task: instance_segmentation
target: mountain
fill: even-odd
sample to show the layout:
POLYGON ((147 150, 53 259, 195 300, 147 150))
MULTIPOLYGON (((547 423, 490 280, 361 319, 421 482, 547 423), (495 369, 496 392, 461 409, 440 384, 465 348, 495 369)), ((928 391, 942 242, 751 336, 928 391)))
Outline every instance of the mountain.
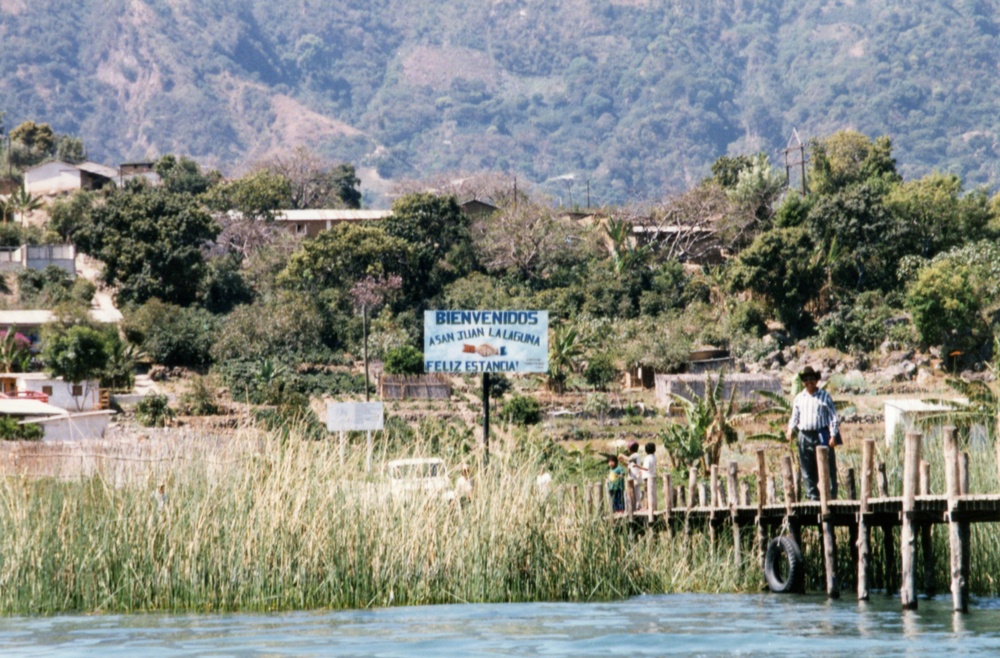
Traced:
POLYGON ((699 181, 717 156, 763 150, 777 163, 794 127, 805 140, 850 127, 871 135, 890 134, 903 175, 914 178, 936 169, 960 174, 967 184, 996 187, 1000 178, 1000 2, 983 0, 422 0, 0 0, 0 107, 9 128, 26 119, 50 122, 57 131, 82 136, 93 159, 114 162, 181 153, 230 172, 265 154, 305 145, 329 157, 352 161, 363 169, 366 186, 377 187, 379 179, 426 177, 436 172, 495 170, 518 175, 565 202, 584 203, 588 180, 593 204, 657 198, 699 181))

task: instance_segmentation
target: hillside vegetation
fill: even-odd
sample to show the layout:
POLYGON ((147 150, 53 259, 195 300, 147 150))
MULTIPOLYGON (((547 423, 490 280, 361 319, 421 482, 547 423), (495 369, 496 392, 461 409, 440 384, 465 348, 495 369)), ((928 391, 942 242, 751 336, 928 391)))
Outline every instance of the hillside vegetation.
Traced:
POLYGON ((1000 17, 995 0, 901 1, 767 0, 503 0, 487 3, 458 0, 285 1, 243 0, 0 0, 0 107, 9 128, 28 118, 45 117, 59 133, 81 136, 95 159, 112 162, 178 152, 226 170, 271 152, 307 144, 329 157, 373 168, 384 178, 421 178, 437 171, 504 171, 526 177, 566 203, 584 203, 588 179, 594 204, 658 198, 698 182, 718 155, 764 151, 776 158, 794 127, 806 139, 850 127, 870 135, 891 134, 906 179, 937 170, 958 174, 968 187, 998 183, 1000 115, 997 111, 1000 17))

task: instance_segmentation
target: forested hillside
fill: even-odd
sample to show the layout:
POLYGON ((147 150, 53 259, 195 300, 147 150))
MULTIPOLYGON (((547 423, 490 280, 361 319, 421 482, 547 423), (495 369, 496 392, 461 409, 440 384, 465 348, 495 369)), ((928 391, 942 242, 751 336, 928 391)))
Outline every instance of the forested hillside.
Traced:
POLYGON ((81 136, 92 158, 112 162, 178 152, 225 170, 270 152, 306 144, 326 155, 376 169, 383 178, 420 178, 439 171, 507 170, 537 183, 566 202, 582 203, 589 179, 594 203, 656 198, 698 182, 718 155, 766 151, 775 162, 793 127, 806 139, 850 127, 870 135, 891 134, 904 177, 920 176, 935 169, 960 174, 967 187, 998 184, 1000 145, 1000 4, 995 0, 504 0, 349 1, 339 0, 0 0, 0 103, 8 129, 26 119, 48 121, 58 132, 81 136))

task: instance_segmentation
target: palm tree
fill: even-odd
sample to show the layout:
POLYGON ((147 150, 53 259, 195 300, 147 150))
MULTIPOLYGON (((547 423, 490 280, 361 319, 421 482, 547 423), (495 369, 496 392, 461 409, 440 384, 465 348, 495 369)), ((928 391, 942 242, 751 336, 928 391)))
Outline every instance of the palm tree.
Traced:
POLYGON ((569 375, 578 369, 585 350, 586 342, 577 327, 567 324, 561 324, 554 328, 549 349, 549 388, 558 393, 562 393, 569 375))
POLYGON ((24 215, 42 207, 42 200, 38 197, 27 193, 25 189, 22 187, 8 197, 7 203, 16 219, 20 214, 20 220, 23 225, 24 215))

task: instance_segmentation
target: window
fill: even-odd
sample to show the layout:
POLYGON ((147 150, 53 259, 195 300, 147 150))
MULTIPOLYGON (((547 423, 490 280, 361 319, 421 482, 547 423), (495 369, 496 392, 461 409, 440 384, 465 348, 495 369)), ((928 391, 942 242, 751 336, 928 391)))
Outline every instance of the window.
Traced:
POLYGON ((48 396, 52 396, 53 394, 53 387, 50 385, 43 385, 42 388, 42 393, 48 396))
POLYGON ((77 397, 83 395, 83 389, 82 385, 78 384, 74 384, 72 387, 72 396, 77 397))
POLYGON ((305 225, 301 223, 297 223, 299 224, 296 224, 296 234, 301 235, 305 234, 307 232, 306 229, 305 225))

